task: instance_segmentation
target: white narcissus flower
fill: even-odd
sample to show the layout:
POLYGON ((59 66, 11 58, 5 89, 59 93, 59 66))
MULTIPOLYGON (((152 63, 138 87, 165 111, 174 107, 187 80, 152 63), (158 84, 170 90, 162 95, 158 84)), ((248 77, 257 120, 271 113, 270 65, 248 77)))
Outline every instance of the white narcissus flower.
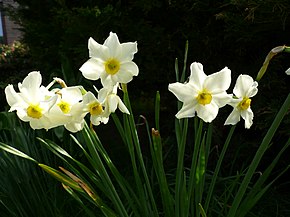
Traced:
POLYGON ((12 85, 8 85, 5 89, 6 98, 8 103, 11 107, 9 111, 17 111, 17 115, 22 121, 29 122, 31 127, 34 129, 39 129, 43 128, 46 129, 50 128, 51 124, 48 113, 51 108, 55 103, 57 99, 57 96, 50 93, 47 88, 41 85, 42 79, 40 72, 36 71, 32 71, 24 78, 23 82, 18 84, 19 93, 17 93, 14 89, 12 85))
POLYGON ((284 72, 288 75, 290 75, 290 68, 289 68, 284 72))
POLYGON ((234 93, 234 97, 233 98, 229 104, 234 108, 233 110, 228 117, 225 122, 225 125, 230 125, 228 124, 234 125, 238 122, 240 121, 240 117, 242 117, 245 121, 245 128, 250 128, 253 123, 253 119, 254 115, 252 111, 250 106, 251 104, 251 100, 250 98, 256 95, 258 91, 258 82, 254 81, 252 77, 248 75, 240 75, 237 79, 233 92, 234 93))
POLYGON ((83 98, 81 90, 82 86, 73 86, 69 87, 66 87, 59 90, 52 90, 59 96, 57 101, 54 106, 50 109, 49 114, 50 121, 54 123, 55 124, 51 127, 62 125, 68 130, 72 132, 76 132, 81 130, 83 128, 84 124, 84 118, 86 114, 83 109, 81 102, 83 98))
POLYGON ((169 90, 177 97, 179 101, 183 102, 183 105, 181 109, 176 115, 178 119, 190 117, 194 117, 196 115, 206 122, 212 122, 216 117, 220 108, 226 105, 229 101, 231 97, 226 91, 229 87, 231 82, 231 71, 226 67, 220 71, 212 74, 208 76, 204 73, 203 68, 203 64, 195 62, 190 65, 191 73, 188 83, 181 83, 177 82, 169 85, 169 90))
POLYGON ((121 99, 117 94, 118 86, 119 88, 119 83, 115 84, 117 85, 104 87, 98 92, 99 99, 104 102, 105 106, 109 113, 113 113, 115 112, 118 107, 120 111, 127 114, 131 114, 130 113, 126 106, 121 99))
POLYGON ((106 123, 108 122, 110 114, 104 108, 103 102, 101 102, 92 92, 88 92, 83 96, 83 100, 82 102, 84 111, 87 113, 90 113, 90 121, 92 124, 97 126, 98 125, 101 123, 107 124, 106 123))
POLYGON ((90 59, 81 66, 80 70, 85 78, 92 80, 96 80, 100 78, 103 86, 113 86, 117 83, 126 83, 130 82, 133 78, 133 76, 137 76, 139 72, 138 66, 132 61, 135 53, 137 52, 137 42, 129 42, 120 44, 118 37, 115 33, 110 32, 109 37, 105 41, 103 45, 99 44, 91 37, 88 42, 89 55, 90 59))

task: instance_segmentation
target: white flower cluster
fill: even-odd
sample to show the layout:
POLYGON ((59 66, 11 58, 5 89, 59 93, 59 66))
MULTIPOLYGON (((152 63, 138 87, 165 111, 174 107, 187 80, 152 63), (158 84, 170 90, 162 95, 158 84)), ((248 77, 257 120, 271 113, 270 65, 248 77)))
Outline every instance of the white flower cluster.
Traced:
MULTIPOLYGON (((124 113, 130 114, 125 105, 117 94, 120 84, 125 84, 131 81, 139 72, 138 66, 132 61, 135 53, 137 52, 137 42, 120 43, 116 34, 111 32, 109 36, 102 45, 90 38, 88 42, 89 56, 89 60, 82 65, 80 69, 84 77, 90 80, 101 80, 102 89, 96 91, 96 96, 91 92, 86 92, 82 86, 77 86, 67 87, 62 79, 56 78, 46 87, 42 86, 42 78, 40 72, 36 71, 31 72, 18 86, 19 92, 15 91, 14 87, 10 84, 5 89, 6 98, 8 103, 11 107, 9 111, 16 111, 19 118, 23 121, 29 122, 32 129, 49 129, 62 125, 68 130, 72 132, 80 131, 84 125, 84 119, 87 114, 90 114, 90 121, 93 125, 97 125, 108 122, 110 114, 116 111, 117 108, 124 113), (60 83, 64 88, 50 89, 55 82, 60 83)), ((232 106, 233 110, 225 122, 225 125, 231 124, 233 125, 240 121, 241 116, 245 121, 245 128, 250 128, 253 122, 253 113, 251 109, 251 98, 257 94, 257 90, 258 83, 251 77, 247 75, 240 75, 237 80, 232 95, 226 92, 230 85, 231 81, 231 71, 226 67, 220 71, 212 74, 208 76, 204 73, 202 64, 195 62, 190 65, 191 74, 188 81, 184 83, 177 82, 169 85, 169 90, 183 103, 183 107, 176 115, 177 119, 191 117, 196 115, 206 122, 212 122, 216 117, 220 108, 228 104, 232 106)))
POLYGON ((176 115, 177 119, 184 118, 193 117, 196 115, 206 122, 212 122, 217 116, 219 109, 220 108, 228 104, 232 106, 233 110, 225 122, 225 125, 234 125, 239 122, 241 116, 245 121, 245 128, 250 128, 253 123, 253 113, 250 106, 252 102, 250 98, 256 95, 258 90, 258 84, 253 78, 248 75, 240 75, 237 80, 232 94, 227 94, 226 90, 230 87, 231 79, 231 71, 226 67, 220 71, 207 76, 203 70, 203 66, 201 63, 193 62, 190 67, 191 73, 188 81, 184 83, 177 82, 169 85, 169 90, 177 97, 179 101, 183 102, 183 105, 181 109, 176 115))
POLYGON ((75 86, 67 87, 61 79, 57 78, 46 87, 42 85, 42 77, 39 71, 30 72, 23 82, 18 84, 19 92, 16 92, 12 84, 8 85, 5 89, 6 98, 8 103, 11 107, 9 111, 16 111, 18 116, 22 121, 29 122, 32 129, 50 129, 62 125, 68 130, 72 132, 80 131, 84 125, 84 119, 87 114, 90 114, 90 121, 93 125, 97 125, 108 122, 110 114, 115 112, 118 107, 124 113, 130 114, 125 105, 117 94, 118 88, 121 82, 125 84, 132 80, 133 76, 138 75, 138 66, 132 61, 135 53, 137 52, 137 43, 120 43, 116 33, 111 33, 105 41, 103 45, 99 44, 90 37, 88 44, 90 59, 84 63, 80 70, 85 78, 92 80, 96 80, 100 78, 103 86, 101 90, 96 90, 96 95, 91 92, 86 92, 82 86, 75 86), (63 88, 57 88, 51 89, 56 82, 60 83, 63 88))

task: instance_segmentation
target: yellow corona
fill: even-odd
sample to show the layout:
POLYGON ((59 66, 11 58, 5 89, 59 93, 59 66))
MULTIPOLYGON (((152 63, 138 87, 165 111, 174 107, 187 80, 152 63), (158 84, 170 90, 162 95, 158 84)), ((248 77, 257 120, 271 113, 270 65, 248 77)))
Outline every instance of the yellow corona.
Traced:
POLYGON ((113 58, 112 59, 108 59, 105 63, 105 70, 108 74, 113 75, 117 73, 119 71, 120 67, 120 62, 117 60, 113 58))
POLYGON ((64 114, 65 114, 69 113, 71 108, 70 104, 64 101, 62 101, 57 104, 64 114))
POLYGON ((89 107, 89 111, 91 115, 100 115, 103 111, 102 105, 101 104, 97 102, 94 102, 90 104, 89 107))
POLYGON ((210 104, 212 100, 212 96, 211 93, 206 90, 201 90, 203 91, 199 92, 198 96, 196 98, 199 104, 203 105, 210 104))
POLYGON ((39 107, 39 105, 30 105, 27 109, 27 114, 29 117, 38 119, 42 117, 42 108, 39 107))
POLYGON ((244 97, 242 101, 238 104, 238 106, 241 110, 245 110, 249 108, 251 103, 251 99, 247 98, 249 97, 244 97))

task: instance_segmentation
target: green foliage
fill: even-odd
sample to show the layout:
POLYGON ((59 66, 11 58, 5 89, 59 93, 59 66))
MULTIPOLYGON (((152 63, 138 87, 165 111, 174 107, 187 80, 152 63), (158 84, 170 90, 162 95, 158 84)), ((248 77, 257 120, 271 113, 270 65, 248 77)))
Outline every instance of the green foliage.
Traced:
POLYGON ((41 147, 35 137, 47 134, 40 131, 36 132, 32 130, 25 124, 19 122, 13 113, 6 113, 2 112, 0 115, 0 143, 4 146, 3 142, 7 143, 6 150, 19 156, 15 156, 7 152, 1 151, 0 156, 0 212, 2 217, 37 217, 41 216, 45 217, 60 216, 58 217, 73 216, 84 216, 84 213, 81 209, 64 190, 61 185, 44 172, 33 163, 36 160, 52 165, 61 165, 54 155, 47 150, 41 147), (27 159, 32 160, 26 155, 20 152, 21 151, 36 159, 28 162, 27 159), (20 156, 26 159, 18 158, 20 156), (16 149, 21 150, 16 152, 16 149))
MULTIPOLYGON (((77 152, 69 152, 64 148, 65 144, 63 140, 61 146, 49 139, 49 134, 44 134, 40 131, 39 136, 47 138, 43 139, 35 139, 36 135, 26 128, 16 128, 15 137, 8 136, 5 132, 1 134, 1 140, 12 141, 10 146, 0 142, 0 148, 7 152, 1 152, 1 172, 5 179, 0 180, 0 191, 3 213, 8 212, 7 215, 20 216, 64 216, 69 215, 65 209, 69 202, 63 201, 63 209, 59 210, 55 205, 59 205, 58 197, 62 196, 58 190, 51 196, 52 184, 35 166, 30 172, 30 165, 20 159, 12 158, 8 152, 33 162, 63 184, 64 189, 82 206, 84 214, 80 212, 79 216, 86 214, 93 217, 101 214, 94 211, 99 210, 104 216, 110 217, 115 216, 176 216, 215 216, 242 217, 246 216, 269 189, 272 185, 289 167, 283 168, 273 177, 269 177, 281 156, 290 145, 290 139, 281 147, 277 155, 258 178, 253 178, 264 154, 270 147, 270 143, 278 127, 290 106, 290 95, 289 95, 262 141, 251 162, 246 169, 233 176, 220 176, 220 169, 236 126, 232 126, 226 139, 219 159, 212 176, 207 169, 207 165, 211 151, 212 133, 212 124, 206 125, 196 117, 193 121, 194 129, 190 134, 188 128, 191 123, 188 119, 176 120, 177 156, 178 154, 176 173, 167 174, 164 168, 163 147, 159 129, 160 101, 160 96, 157 92, 155 104, 155 128, 150 134, 148 122, 146 122, 152 162, 145 164, 137 129, 130 103, 128 92, 124 91, 124 101, 130 111, 130 115, 124 114, 122 120, 114 114, 113 119, 129 154, 130 173, 129 177, 123 175, 117 164, 113 161, 94 130, 86 125, 80 135, 71 136, 74 141, 77 152), (190 157, 191 166, 187 169, 184 160, 186 146, 194 140, 194 147, 190 157), (35 149, 38 141, 62 161, 55 161, 43 150, 35 149), (59 166, 59 170, 41 163, 45 161, 56 166, 63 163, 64 167, 59 166), (26 200, 30 198, 25 208, 20 202, 22 199, 26 200), (77 153, 81 152, 85 156, 79 160, 77 153), (167 178, 172 175, 176 177, 174 181, 167 178), (22 171, 19 178, 16 171, 22 171), (151 164, 155 175, 151 174, 151 164), (16 149, 12 146, 17 144, 16 149), (64 209, 66 214, 61 213, 64 209), (31 158, 26 153, 30 153, 31 158), (37 204, 41 200, 41 205, 37 204), (86 203, 87 199, 90 203, 86 203), (29 213, 33 210, 33 214, 29 213)), ((1 129, 11 129, 8 119, 3 112, 3 124, 1 129)), ((55 135, 52 139, 59 142, 55 135)))
MULTIPOLYGON (((262 137, 251 161, 245 163, 245 168, 238 166, 237 174, 221 171, 226 155, 231 144, 236 126, 225 128, 228 135, 225 139, 213 172, 208 165, 211 158, 213 137, 213 123, 207 124, 197 117, 193 119, 175 119, 176 152, 177 158, 175 162, 174 172, 168 174, 165 165, 165 156, 163 150, 163 143, 160 131, 160 95, 157 91, 155 102, 155 127, 150 131, 148 121, 143 117, 149 143, 150 157, 143 154, 139 132, 139 127, 135 122, 135 117, 132 109, 126 84, 122 84, 124 102, 131 114, 124 114, 121 120, 117 114, 111 114, 120 135, 118 145, 123 145, 129 156, 125 160, 129 166, 127 173, 119 169, 119 159, 114 161, 101 141, 93 127, 86 124, 80 134, 71 135, 71 139, 67 138, 65 132, 60 127, 48 132, 40 131, 32 131, 24 127, 18 128, 6 112, 1 114, 3 132, 1 134, 0 149, 4 150, 1 160, 4 169, 0 171, 9 179, 4 179, 0 183, 0 192, 6 200, 1 200, 3 210, 16 217, 19 212, 24 216, 31 216, 30 212, 34 206, 44 194, 47 200, 43 205, 50 208, 48 213, 41 205, 33 214, 44 216, 62 216, 62 210, 57 209, 47 196, 51 189, 50 184, 43 180, 43 174, 32 174, 18 165, 19 158, 12 159, 8 153, 21 157, 34 163, 61 183, 64 188, 76 201, 83 208, 79 215, 97 216, 102 214, 107 217, 120 216, 164 216, 168 217, 211 216, 244 217, 248 215, 274 183, 288 170, 290 166, 283 167, 271 176, 273 170, 277 168, 277 164, 281 157, 290 145, 290 137, 286 138, 287 142, 279 146, 277 155, 267 164, 260 175, 256 177, 257 170, 265 155, 265 153, 274 147, 270 145, 278 128, 290 107, 290 93, 279 110, 266 134, 262 137), (38 187, 28 188, 29 194, 34 196, 27 204, 28 208, 22 206, 18 199, 26 198, 26 192, 22 194, 9 188, 5 189, 10 179, 21 189, 20 184, 33 186, 36 182, 38 187), (21 177, 16 179, 15 170, 8 168, 17 165, 16 170, 24 171, 30 177, 36 177, 34 182, 21 180, 25 175, 21 173, 21 177), (39 142, 59 159, 52 158, 41 149, 34 149, 39 142), (6 167, 6 157, 12 166, 6 167), (17 138, 10 135, 10 130, 17 138), (188 145, 192 147, 188 151, 188 145), (49 186, 48 191, 45 186, 49 186)), ((176 61, 176 77, 178 81, 184 81, 186 72, 187 52, 188 46, 186 46, 184 65, 180 75, 178 61, 176 61)), ((181 103, 177 102, 177 108, 181 108, 181 103)), ((61 195, 51 195, 56 198, 61 195)), ((69 204, 64 202, 63 207, 69 204)))
MULTIPOLYGON (((173 63, 175 58, 183 55, 183 45, 186 40, 190 41, 190 49, 189 62, 199 61, 207 65, 205 71, 209 73, 226 65, 232 70, 233 78, 239 74, 243 73, 255 76, 270 49, 278 45, 290 44, 290 37, 288 12, 290 8, 290 2, 286 0, 253 0, 249 1, 237 0, 212 1, 208 0, 180 0, 164 1, 160 0, 122 1, 99 1, 87 0, 81 1, 47 0, 43 1, 33 0, 16 0, 20 6, 17 11, 11 11, 17 21, 21 23, 24 36, 23 40, 30 48, 29 53, 32 57, 35 68, 42 71, 48 78, 57 75, 63 77, 70 84, 78 84, 83 80, 78 68, 88 59, 88 52, 86 44, 89 37, 93 37, 96 41, 101 42, 107 37, 110 31, 117 32, 123 42, 137 40, 138 44, 138 49, 143 51, 136 55, 136 62, 140 69, 140 75, 130 87, 135 90, 133 96, 142 92, 145 98, 149 96, 158 88, 165 99, 165 104, 160 106, 171 115, 176 103, 167 95, 167 86, 169 82, 174 80, 173 63)), ((233 150, 225 158, 228 164, 220 170, 222 174, 228 170, 233 174, 237 169, 231 163, 232 159, 245 168, 251 156, 247 156, 257 145, 258 139, 256 135, 263 135, 270 125, 280 106, 289 92, 289 77, 283 76, 284 71, 289 67, 288 55, 275 57, 269 66, 268 71, 259 85, 259 98, 253 102, 253 109, 255 113, 255 131, 246 132, 238 128, 239 133, 234 139, 233 150), (247 161, 242 157, 248 157, 247 161)), ((214 199, 224 205, 228 205, 232 192, 237 190, 237 184, 245 174, 239 171, 243 174, 236 175, 231 182, 228 192, 220 196, 214 195, 214 199)), ((273 141, 278 144, 284 144, 289 136, 290 119, 288 114, 273 141)), ((214 145, 220 145, 225 131, 214 127, 213 135, 221 137, 213 141, 214 145)), ((141 106, 140 111, 149 109, 153 107, 150 100, 142 100, 142 104, 136 101, 136 107, 141 106)), ((273 153, 264 155, 266 159, 272 159, 273 153)), ((9 69, 11 74, 18 75, 15 71, 9 69)), ((160 126, 168 125, 168 119, 160 126)), ((166 133, 172 134, 171 127, 166 133)), ((181 173, 179 181, 183 182, 181 173)), ((16 67, 17 71, 24 68, 16 67)), ((282 166, 288 165, 287 161, 282 166)), ((167 194, 166 188, 163 194, 167 194)))

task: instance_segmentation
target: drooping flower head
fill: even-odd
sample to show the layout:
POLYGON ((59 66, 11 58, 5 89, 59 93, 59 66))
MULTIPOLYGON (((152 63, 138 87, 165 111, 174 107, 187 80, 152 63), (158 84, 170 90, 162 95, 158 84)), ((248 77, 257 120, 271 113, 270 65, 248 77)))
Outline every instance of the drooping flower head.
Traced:
POLYGON ((104 104, 104 102, 100 101, 93 93, 89 91, 84 95, 82 103, 83 105, 83 109, 85 112, 90 114, 90 121, 92 124, 97 126, 98 125, 101 123, 107 124, 106 123, 108 122, 110 113, 105 109, 104 104))
POLYGON ((118 83, 113 86, 108 86, 104 87, 100 90, 98 92, 99 99, 104 102, 105 102, 105 105, 108 110, 109 113, 113 113, 115 112, 117 108, 122 112, 127 114, 131 114, 130 113, 126 106, 121 99, 117 94, 117 91, 119 87, 119 83, 118 83))
POLYGON ((96 80, 100 78, 103 86, 113 86, 117 83, 126 83, 130 82, 133 78, 133 76, 137 76, 139 72, 138 66, 132 61, 135 53, 137 52, 137 43, 135 42, 120 43, 117 35, 111 32, 109 36, 102 45, 97 42, 91 37, 88 42, 89 55, 90 59, 81 66, 80 70, 85 78, 92 80, 96 80))
POLYGON ((214 120, 218 113, 219 109, 227 104, 231 97, 226 91, 229 88, 231 80, 231 71, 226 67, 220 71, 207 76, 203 70, 203 66, 201 63, 193 62, 190 67, 191 73, 188 82, 183 84, 178 82, 169 85, 169 90, 177 97, 179 101, 183 102, 183 105, 180 111, 176 115, 177 119, 183 118, 192 117, 196 115, 206 122, 210 122, 214 120))
POLYGON ((84 125, 84 118, 86 114, 87 113, 83 111, 83 106, 82 108, 81 101, 83 100, 83 96, 81 91, 82 87, 80 86, 73 86, 69 87, 65 87, 61 89, 56 89, 51 91, 55 92, 58 97, 57 101, 56 102, 49 112, 49 116, 50 120, 54 123, 54 127, 61 125, 64 125, 65 128, 71 132, 76 132, 82 129, 84 125))
POLYGON ((57 99, 57 96, 49 92, 47 88, 41 85, 42 79, 40 72, 36 71, 32 71, 24 78, 23 82, 18 84, 19 93, 18 91, 17 93, 12 85, 8 85, 5 89, 6 98, 8 103, 11 107, 9 111, 17 111, 17 115, 22 121, 29 122, 31 127, 34 129, 39 129, 43 128, 47 129, 51 127, 51 122, 49 118, 48 113, 51 108, 55 103, 57 99))
POLYGON ((234 125, 238 122, 240 121, 240 117, 242 117, 245 121, 245 128, 250 128, 253 123, 253 119, 254 115, 251 109, 251 100, 250 98, 256 95, 258 91, 258 82, 254 81, 252 77, 248 75, 240 75, 237 79, 235 86, 233 90, 234 96, 232 100, 228 103, 233 107, 233 110, 228 117, 225 122, 225 125, 230 125, 228 124, 234 125))

